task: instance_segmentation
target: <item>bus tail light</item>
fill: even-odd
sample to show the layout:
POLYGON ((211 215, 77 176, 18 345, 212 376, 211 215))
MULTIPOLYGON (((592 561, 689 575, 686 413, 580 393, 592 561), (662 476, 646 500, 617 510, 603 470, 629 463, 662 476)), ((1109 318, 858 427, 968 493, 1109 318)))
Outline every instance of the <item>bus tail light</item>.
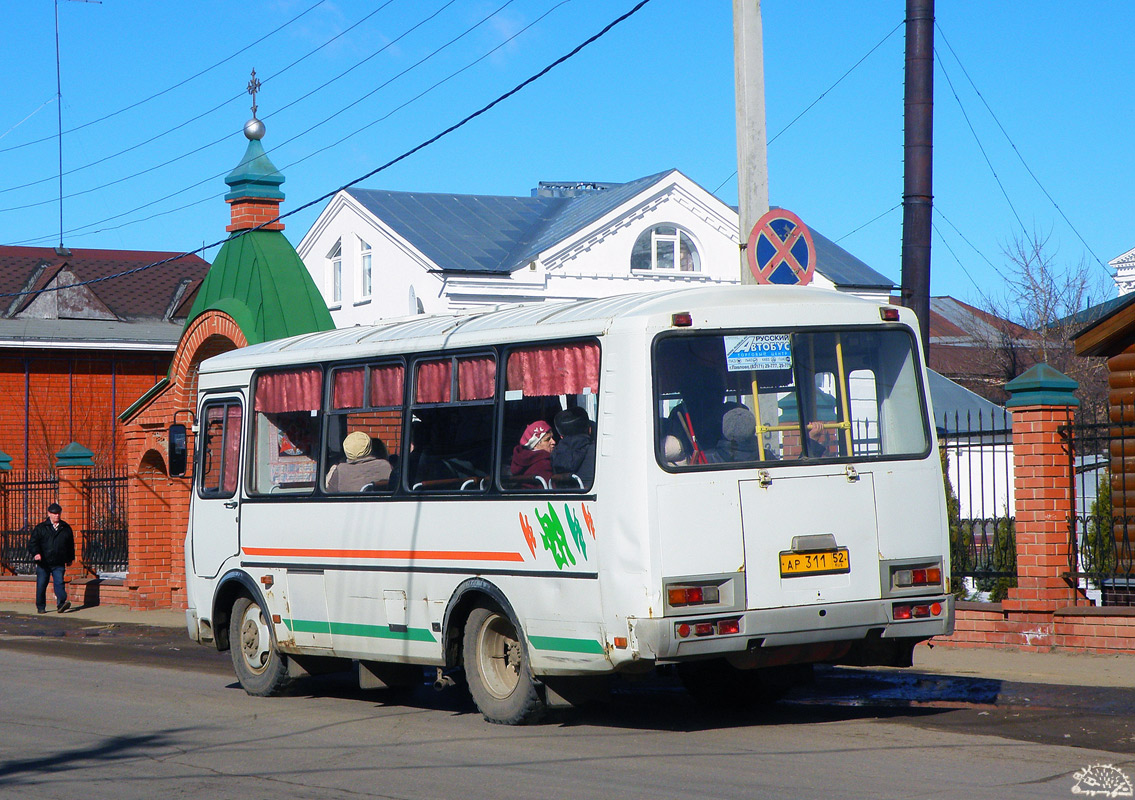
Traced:
POLYGON ((718 603, 720 599, 719 587, 715 585, 705 586, 672 586, 667 588, 667 598, 670 605, 675 607, 718 603))
POLYGON ((730 635, 740 633, 740 618, 735 618, 715 621, 706 621, 691 623, 678 623, 674 628, 677 638, 684 639, 692 636, 701 637, 717 635, 730 635))
POLYGON ((717 631, 718 635, 723 635, 736 634, 740 632, 739 625, 739 619, 730 619, 718 622, 717 627, 717 631))
POLYGON ((899 309, 892 307, 882 307, 880 310, 880 317, 882 321, 891 322, 895 322, 899 321, 899 309))
POLYGON ((693 321, 692 316, 689 312, 680 312, 672 315, 672 327, 687 327, 692 326, 693 321))
POLYGON ((942 584, 942 572, 940 567, 927 567, 923 568, 903 569, 893 572, 893 586, 900 588, 927 586, 937 586, 942 584))
POLYGON ((940 616, 942 612, 942 605, 938 602, 926 604, 895 604, 893 607, 893 619, 897 621, 915 619, 931 618, 940 616))

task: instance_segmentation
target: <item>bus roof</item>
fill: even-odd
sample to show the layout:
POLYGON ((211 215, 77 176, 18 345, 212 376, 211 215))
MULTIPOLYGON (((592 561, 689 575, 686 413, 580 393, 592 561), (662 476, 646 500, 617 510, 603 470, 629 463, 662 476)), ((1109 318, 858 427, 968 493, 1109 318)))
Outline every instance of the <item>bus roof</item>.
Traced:
MULTIPOLYGON (((715 317, 731 310, 746 308, 761 312, 762 324, 776 310, 795 308, 798 322, 878 322, 878 304, 829 289, 806 287, 733 285, 674 289, 612 296, 578 301, 513 304, 445 314, 417 315, 385 320, 375 324, 307 334, 264 342, 207 359, 201 365, 201 373, 217 372, 325 360, 339 360, 394 353, 477 347, 509 341, 534 341, 601 334, 623 327, 641 329, 652 318, 667 326, 672 313, 689 312, 696 318, 715 317), (810 310, 806 320, 799 317, 801 307, 810 310)), ((904 322, 914 325, 913 316, 903 309, 904 322)))

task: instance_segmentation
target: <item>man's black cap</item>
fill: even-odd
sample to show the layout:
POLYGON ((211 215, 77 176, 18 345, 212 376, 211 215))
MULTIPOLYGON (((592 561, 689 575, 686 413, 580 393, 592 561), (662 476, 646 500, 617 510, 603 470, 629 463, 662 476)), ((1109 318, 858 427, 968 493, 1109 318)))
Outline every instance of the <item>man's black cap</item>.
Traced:
POLYGON ((51 503, 47 508, 48 513, 61 513, 63 508, 57 503, 51 503))

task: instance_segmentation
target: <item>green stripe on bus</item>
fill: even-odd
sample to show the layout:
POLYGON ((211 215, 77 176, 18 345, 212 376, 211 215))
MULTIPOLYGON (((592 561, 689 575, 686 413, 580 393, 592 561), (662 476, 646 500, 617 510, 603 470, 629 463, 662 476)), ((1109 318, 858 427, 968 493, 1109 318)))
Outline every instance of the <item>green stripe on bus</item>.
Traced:
POLYGON ((388 626, 306 620, 286 619, 284 621, 288 628, 294 632, 320 634, 332 634, 373 638, 392 639, 412 641, 436 642, 435 637, 426 629, 409 628, 401 631, 391 630, 388 626))
POLYGON ((566 652, 573 652, 602 655, 605 651, 603 645, 597 640, 533 635, 529 636, 529 640, 536 649, 540 650, 566 652))

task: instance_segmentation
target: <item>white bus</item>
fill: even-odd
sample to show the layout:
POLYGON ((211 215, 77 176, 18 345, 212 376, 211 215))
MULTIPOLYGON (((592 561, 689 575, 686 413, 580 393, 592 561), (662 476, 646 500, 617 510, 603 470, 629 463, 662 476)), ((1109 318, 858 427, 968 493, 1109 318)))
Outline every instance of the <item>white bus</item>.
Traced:
POLYGON ((489 722, 528 722, 611 676, 673 664, 692 693, 733 704, 773 699, 799 671, 819 662, 909 666, 915 643, 953 630, 942 475, 913 313, 816 288, 728 287, 689 289, 441 316, 421 316, 268 342, 208 359, 200 365, 192 503, 185 552, 189 636, 230 651, 240 684, 253 695, 273 695, 294 675, 335 667, 356 667, 364 687, 421 683, 423 666, 437 667, 439 683, 462 668, 474 701, 489 722))

